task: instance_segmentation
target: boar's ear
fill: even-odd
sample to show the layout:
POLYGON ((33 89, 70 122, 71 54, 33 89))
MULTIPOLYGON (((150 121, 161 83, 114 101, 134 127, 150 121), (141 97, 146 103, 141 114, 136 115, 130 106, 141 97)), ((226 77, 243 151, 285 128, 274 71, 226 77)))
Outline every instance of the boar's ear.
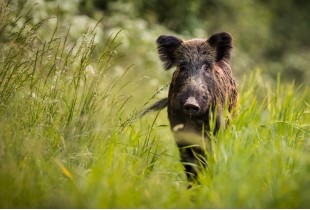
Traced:
POLYGON ((208 42, 210 46, 214 48, 216 52, 216 62, 221 61, 219 60, 225 59, 228 61, 230 60, 230 56, 232 47, 232 37, 229 33, 225 32, 220 32, 222 33, 218 33, 211 36, 207 41, 208 42))
POLYGON ((170 36, 162 35, 160 36, 159 36, 156 42, 157 43, 157 47, 160 59, 163 63, 165 70, 167 70, 175 66, 176 62, 176 50, 181 44, 182 42, 183 41, 173 36, 170 36))

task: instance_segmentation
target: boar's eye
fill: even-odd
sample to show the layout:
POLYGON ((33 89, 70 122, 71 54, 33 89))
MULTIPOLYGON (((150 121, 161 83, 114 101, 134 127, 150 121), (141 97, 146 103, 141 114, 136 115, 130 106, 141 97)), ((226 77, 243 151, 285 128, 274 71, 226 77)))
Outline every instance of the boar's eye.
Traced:
POLYGON ((203 50, 201 53, 201 55, 207 55, 208 54, 207 50, 203 50))
POLYGON ((209 62, 205 62, 203 65, 204 70, 207 70, 211 68, 211 64, 209 62))

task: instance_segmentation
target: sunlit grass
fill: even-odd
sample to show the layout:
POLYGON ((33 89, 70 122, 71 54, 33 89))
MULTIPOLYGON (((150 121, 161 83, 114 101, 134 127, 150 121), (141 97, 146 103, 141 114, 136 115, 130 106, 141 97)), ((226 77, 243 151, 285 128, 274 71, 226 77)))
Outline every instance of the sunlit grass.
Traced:
POLYGON ((265 83, 259 71, 246 76, 239 83, 240 97, 237 111, 226 130, 221 130, 217 136, 212 137, 212 153, 208 154, 208 168, 200 175, 200 183, 187 190, 187 183, 172 134, 168 126, 166 110, 149 114, 139 119, 147 102, 154 98, 150 95, 144 95, 144 103, 128 106, 129 97, 124 90, 132 80, 127 78, 126 71, 118 76, 114 75, 110 67, 116 55, 117 46, 114 41, 115 34, 106 40, 106 46, 100 51, 94 43, 95 32, 93 28, 87 28, 81 42, 74 42, 68 38, 68 32, 60 34, 58 26, 52 31, 49 41, 42 41, 37 37, 35 32, 38 27, 44 27, 44 23, 33 26, 31 20, 24 22, 22 27, 5 25, 6 18, 16 15, 8 12, 6 7, 2 5, 2 16, 1 26, 10 39, 1 41, 0 62, 0 187, 0 207, 5 208, 252 208, 309 208, 310 186, 310 142, 309 131, 310 125, 309 90, 306 86, 297 87, 292 84, 282 84, 279 76, 276 85, 265 83))

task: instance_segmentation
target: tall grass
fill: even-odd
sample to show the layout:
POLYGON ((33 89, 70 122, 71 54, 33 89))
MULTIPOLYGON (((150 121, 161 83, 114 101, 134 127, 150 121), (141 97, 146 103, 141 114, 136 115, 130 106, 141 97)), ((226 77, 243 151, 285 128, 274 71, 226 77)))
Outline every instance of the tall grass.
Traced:
POLYGON ((239 84, 240 96, 238 112, 226 130, 221 130, 217 136, 212 137, 212 153, 208 154, 208 167, 200 176, 200 185, 194 185, 191 190, 186 189, 187 183, 173 138, 167 125, 168 121, 165 111, 147 115, 139 119, 133 107, 127 107, 128 96, 123 92, 125 84, 129 83, 125 76, 114 77, 110 69, 118 47, 114 41, 115 34, 106 40, 106 46, 101 50, 94 44, 95 32, 93 28, 86 29, 85 34, 75 42, 68 38, 69 31, 62 33, 59 24, 51 31, 51 35, 47 41, 40 40, 36 31, 45 27, 46 19, 37 24, 21 12, 9 10, 8 5, 1 3, 0 84, 0 207, 6 208, 181 208, 309 208, 310 185, 309 124, 309 87, 281 84, 280 76, 276 85, 265 84, 259 71, 245 77, 239 84))

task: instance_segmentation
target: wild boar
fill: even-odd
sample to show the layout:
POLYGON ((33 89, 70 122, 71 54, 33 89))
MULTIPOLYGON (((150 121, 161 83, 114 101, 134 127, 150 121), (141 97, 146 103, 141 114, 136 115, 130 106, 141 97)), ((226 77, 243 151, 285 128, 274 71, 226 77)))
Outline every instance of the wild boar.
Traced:
POLYGON ((206 166, 206 156, 205 151, 208 144, 210 131, 215 135, 225 120, 223 118, 223 111, 226 106, 229 112, 233 112, 237 102, 238 94, 235 80, 232 75, 230 62, 231 58, 232 42, 232 37, 228 32, 223 32, 212 35, 207 39, 193 39, 185 41, 173 36, 161 35, 157 40, 158 51, 160 59, 166 71, 176 66, 169 89, 168 97, 160 100, 150 107, 147 111, 161 109, 167 106, 171 130, 173 131, 178 148, 179 147, 181 162, 183 163, 188 180, 196 180, 197 175, 201 168, 206 166), (213 117, 215 122, 215 126, 210 126, 211 117, 213 117), (204 141, 197 141, 197 136, 204 137, 204 141))

